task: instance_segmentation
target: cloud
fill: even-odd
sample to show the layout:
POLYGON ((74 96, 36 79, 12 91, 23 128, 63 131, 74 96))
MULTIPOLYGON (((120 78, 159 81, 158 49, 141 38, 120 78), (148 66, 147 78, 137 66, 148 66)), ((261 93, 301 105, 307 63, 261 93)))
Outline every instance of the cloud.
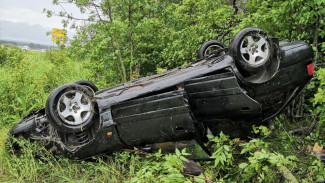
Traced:
MULTIPOLYGON (((87 14, 81 14, 79 9, 76 5, 72 4, 65 4, 61 6, 56 6, 52 4, 52 0, 0 0, 0 21, 2 21, 0 25, 0 37, 4 38, 17 39, 32 40, 42 42, 44 42, 49 38, 45 36, 45 32, 50 31, 54 28, 63 29, 62 21, 61 17, 54 16, 50 18, 47 18, 46 13, 42 12, 43 8, 53 10, 57 13, 62 10, 62 7, 70 13, 79 18, 87 18, 87 14), (2 22, 6 20, 6 23, 2 22), (40 35, 37 38, 36 35, 40 35)), ((76 31, 67 27, 67 33, 70 40, 76 33, 76 31)), ((76 25, 83 25, 83 21, 78 21, 76 25)))
POLYGON ((0 20, 4 20, 14 22, 25 22, 31 25, 35 25, 37 24, 45 28, 45 29, 58 28, 63 28, 62 23, 61 25, 61 20, 59 17, 55 17, 47 18, 45 13, 40 12, 31 10, 26 8, 13 7, 9 7, 3 8, 5 7, 0 7, 0 20))

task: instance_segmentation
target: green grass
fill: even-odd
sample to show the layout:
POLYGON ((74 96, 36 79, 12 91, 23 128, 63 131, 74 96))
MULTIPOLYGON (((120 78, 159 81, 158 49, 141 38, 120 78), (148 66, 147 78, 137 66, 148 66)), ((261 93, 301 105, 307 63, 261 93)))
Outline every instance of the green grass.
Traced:
POLYGON ((65 158, 59 157, 55 157, 43 149, 25 141, 25 147, 20 154, 12 154, 11 152, 7 152, 4 146, 7 136, 8 129, 2 128, 0 132, 0 182, 8 181, 9 182, 121 182, 123 175, 123 166, 112 159, 112 157, 105 158, 105 160, 100 158, 93 160, 95 162, 85 161, 75 161, 65 158))
POLYGON ((45 53, 37 52, 24 52, 24 57, 21 59, 15 59, 6 61, 4 65, 0 65, 0 100, 2 104, 0 114, 0 127, 3 125, 9 125, 20 119, 31 111, 42 108, 44 105, 49 94, 58 86, 82 79, 87 80, 92 79, 89 77, 91 72, 85 65, 87 61, 81 62, 73 61, 67 57, 63 51, 59 51, 55 52, 49 52, 45 53))
POLYGON ((78 161, 58 156, 54 156, 43 148, 39 147, 34 143, 31 143, 25 140, 19 141, 19 144, 24 147, 19 153, 7 152, 7 151, 4 145, 7 137, 8 128, 2 128, 0 131, 0 182, 86 182, 110 182, 114 183, 125 182, 153 182, 151 181, 162 182, 159 180, 168 178, 172 180, 182 180, 177 182, 184 182, 183 180, 193 178, 191 177, 185 178, 181 173, 181 164, 182 160, 176 155, 160 156, 158 157, 155 155, 147 157, 143 157, 127 152, 121 152, 115 153, 109 156, 105 156, 95 157, 86 161, 78 161), (139 171, 151 173, 147 177, 137 178, 145 174, 139 175, 139 171), (176 175, 182 177, 169 177, 164 175, 176 175), (156 177, 153 173, 157 173, 156 177), (158 176, 161 172, 162 176, 158 176))

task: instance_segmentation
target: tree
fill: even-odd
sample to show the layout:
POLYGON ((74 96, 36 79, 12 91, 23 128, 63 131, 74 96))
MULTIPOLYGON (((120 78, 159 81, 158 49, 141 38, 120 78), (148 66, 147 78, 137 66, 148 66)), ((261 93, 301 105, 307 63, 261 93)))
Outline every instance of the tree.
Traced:
POLYGON ((145 76, 155 73, 157 68, 164 68, 168 69, 185 64, 196 58, 196 52, 202 43, 218 37, 224 41, 229 41, 231 33, 230 28, 236 25, 239 21, 234 21, 234 14, 235 10, 231 4, 227 1, 185 0, 176 0, 172 1, 160 0, 106 0, 102 1, 88 0, 78 1, 74 0, 62 1, 55 0, 53 4, 60 5, 63 3, 72 3, 78 6, 82 12, 90 14, 86 21, 87 25, 82 27, 75 24, 76 20, 80 21, 81 19, 70 14, 64 10, 57 14, 47 9, 48 16, 57 15, 65 18, 63 22, 65 26, 69 25, 78 30, 78 34, 71 43, 70 51, 72 55, 82 58, 88 57, 94 62, 96 62, 95 74, 102 76, 104 72, 109 72, 109 78, 103 77, 111 84, 132 80, 140 76, 145 76))

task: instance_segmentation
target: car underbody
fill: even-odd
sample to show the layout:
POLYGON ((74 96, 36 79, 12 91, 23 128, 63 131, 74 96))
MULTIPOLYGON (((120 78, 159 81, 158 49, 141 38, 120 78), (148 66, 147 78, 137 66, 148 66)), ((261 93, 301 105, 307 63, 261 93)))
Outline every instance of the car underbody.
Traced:
POLYGON ((10 133, 14 137, 22 137, 40 144, 56 154, 60 154, 75 159, 81 159, 104 153, 110 153, 126 148, 141 147, 157 143, 195 140, 209 155, 209 151, 204 145, 208 131, 214 135, 218 135, 221 131, 233 137, 240 137, 247 136, 252 125, 263 124, 277 115, 292 101, 309 82, 313 73, 313 51, 310 45, 303 41, 280 42, 276 39, 269 39, 258 29, 251 28, 236 35, 228 50, 221 47, 222 55, 220 51, 197 60, 191 64, 148 77, 142 78, 96 92, 91 85, 76 83, 61 86, 52 93, 44 109, 31 113, 21 121, 17 123, 10 133), (255 48, 250 37, 256 39, 256 50, 262 51, 269 54, 267 62, 263 60, 264 56, 254 59, 255 65, 251 64, 246 67, 245 62, 238 62, 240 56, 245 60, 250 63, 252 54, 247 51, 255 48), (75 116, 81 109, 79 122, 75 116), (236 53, 237 49, 242 50, 241 55, 236 53), (79 94, 79 100, 75 100, 79 94), (236 43, 237 39, 242 42, 236 43))

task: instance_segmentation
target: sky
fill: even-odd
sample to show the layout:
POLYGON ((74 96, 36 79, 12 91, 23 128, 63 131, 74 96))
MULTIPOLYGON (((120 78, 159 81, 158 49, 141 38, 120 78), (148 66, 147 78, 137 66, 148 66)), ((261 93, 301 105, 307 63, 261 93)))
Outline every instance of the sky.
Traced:
MULTIPOLYGON (((42 13, 44 8, 58 12, 63 9, 59 6, 53 5, 51 0, 0 0, 0 38, 10 40, 27 41, 42 44, 53 44, 51 40, 51 36, 46 36, 46 32, 50 31, 54 28, 62 29, 63 28, 60 17, 55 17, 47 18, 46 13, 42 13)), ((82 15, 77 7, 73 5, 66 3, 62 5, 65 10, 73 14, 73 16, 80 17, 86 17, 82 15)), ((76 33, 68 28, 67 29, 68 33, 68 37, 71 37, 76 33)))

